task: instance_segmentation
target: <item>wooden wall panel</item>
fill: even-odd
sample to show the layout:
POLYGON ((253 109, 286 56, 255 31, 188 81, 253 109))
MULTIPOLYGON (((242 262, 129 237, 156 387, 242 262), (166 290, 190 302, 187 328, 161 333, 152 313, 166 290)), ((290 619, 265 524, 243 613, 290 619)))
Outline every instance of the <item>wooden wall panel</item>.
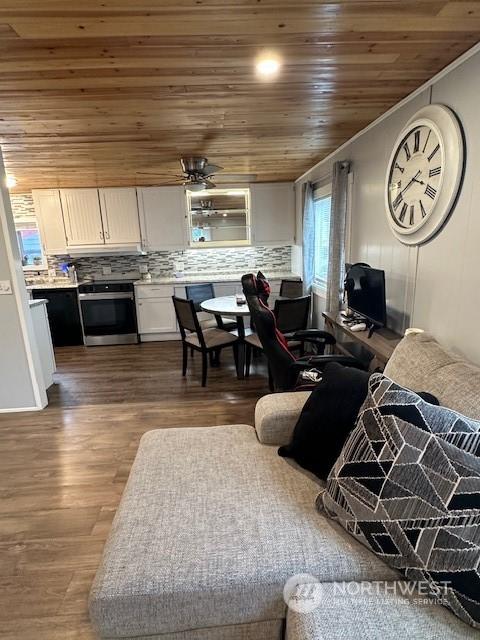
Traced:
POLYGON ((265 181, 293 179, 392 106, 480 39, 480 2, 433 0, 298 0, 138 0, 83 0, 81 4, 65 0, 0 0, 0 140, 8 172, 18 179, 17 191, 38 187, 174 184, 177 179, 181 155, 200 154, 225 167, 225 182, 229 173, 265 181), (255 76, 254 62, 258 54, 273 49, 284 61, 277 79, 266 83, 255 76))

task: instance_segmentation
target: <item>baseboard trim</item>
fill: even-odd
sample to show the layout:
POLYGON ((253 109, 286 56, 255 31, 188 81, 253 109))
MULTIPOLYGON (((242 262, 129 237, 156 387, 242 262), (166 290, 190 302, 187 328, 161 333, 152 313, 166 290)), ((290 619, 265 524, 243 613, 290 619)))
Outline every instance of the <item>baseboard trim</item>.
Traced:
POLYGON ((178 333, 156 333, 152 334, 140 334, 140 342, 146 342, 167 341, 181 341, 181 335, 178 333))
POLYGON ((0 409, 0 414, 7 413, 14 413, 27 412, 38 411, 42 411, 45 407, 38 406, 34 406, 32 407, 12 408, 0 409))

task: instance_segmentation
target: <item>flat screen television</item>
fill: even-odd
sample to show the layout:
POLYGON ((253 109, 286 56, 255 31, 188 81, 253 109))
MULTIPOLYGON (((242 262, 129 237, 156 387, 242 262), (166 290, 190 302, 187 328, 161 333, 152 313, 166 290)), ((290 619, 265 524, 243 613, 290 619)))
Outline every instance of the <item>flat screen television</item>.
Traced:
POLYGON ((354 312, 379 327, 386 326, 386 314, 385 274, 383 270, 375 269, 362 264, 355 264, 351 266, 346 275, 345 282, 345 287, 348 307, 354 312))

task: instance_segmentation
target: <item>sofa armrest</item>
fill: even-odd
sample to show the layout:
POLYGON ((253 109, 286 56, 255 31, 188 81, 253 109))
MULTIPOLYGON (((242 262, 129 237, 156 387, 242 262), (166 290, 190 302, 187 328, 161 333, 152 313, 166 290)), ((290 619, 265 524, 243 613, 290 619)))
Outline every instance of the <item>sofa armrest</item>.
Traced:
POLYGON ((400 582, 319 583, 299 585, 292 594, 294 607, 288 609, 287 617, 286 640, 381 640, 401 638, 432 640, 439 638, 447 638, 451 640, 473 640, 479 637, 479 632, 463 622, 446 608, 438 604, 431 603, 426 595, 412 590, 412 583, 400 582))
POLYGON ((259 441, 264 444, 280 446, 289 444, 295 426, 302 409, 311 392, 295 392, 277 393, 264 396, 257 402, 255 410, 255 427, 259 441))

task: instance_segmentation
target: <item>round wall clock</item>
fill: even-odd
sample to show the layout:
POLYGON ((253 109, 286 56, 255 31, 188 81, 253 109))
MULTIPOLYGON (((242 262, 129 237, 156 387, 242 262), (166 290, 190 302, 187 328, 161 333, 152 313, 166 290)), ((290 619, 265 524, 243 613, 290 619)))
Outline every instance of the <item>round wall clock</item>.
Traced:
POLYGON ((397 138, 387 168, 385 192, 385 202, 387 218, 394 235, 403 243, 413 245, 424 243, 435 235, 445 222, 454 207, 463 177, 465 152, 462 132, 458 119, 450 109, 442 105, 430 105, 421 109, 408 122, 397 138))

